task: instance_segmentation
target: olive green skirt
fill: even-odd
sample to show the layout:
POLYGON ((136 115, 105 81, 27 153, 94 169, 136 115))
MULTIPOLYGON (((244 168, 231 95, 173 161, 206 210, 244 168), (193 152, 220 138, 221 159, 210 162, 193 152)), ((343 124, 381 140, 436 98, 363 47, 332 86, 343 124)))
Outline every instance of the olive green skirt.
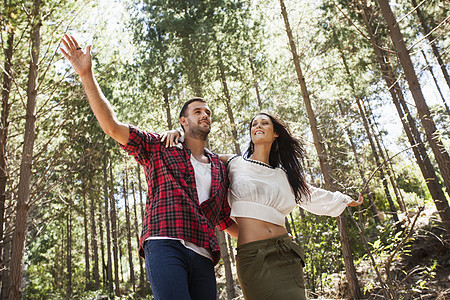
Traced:
POLYGON ((252 242, 237 247, 237 254, 236 258, 237 266, 237 272, 239 280, 245 299, 250 300, 259 300, 268 299, 283 300, 306 299, 303 272, 304 255, 302 249, 292 241, 292 239, 287 234, 273 238, 252 242))

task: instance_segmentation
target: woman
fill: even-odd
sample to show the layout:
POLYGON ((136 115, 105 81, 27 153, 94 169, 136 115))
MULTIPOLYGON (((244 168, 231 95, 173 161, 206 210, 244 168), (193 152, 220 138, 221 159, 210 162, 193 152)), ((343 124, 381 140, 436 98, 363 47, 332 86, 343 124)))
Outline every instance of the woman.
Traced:
POLYGON ((305 182, 300 161, 304 154, 304 150, 298 141, 292 137, 287 127, 274 117, 265 113, 259 113, 250 123, 251 144, 243 157, 234 155, 220 155, 221 160, 227 163, 230 182, 228 199, 231 207, 231 216, 239 226, 236 257, 238 278, 245 298, 249 300, 270 299, 306 299, 302 268, 304 263, 303 250, 290 239, 284 225, 284 218, 298 205, 310 212, 321 215, 339 216, 347 206, 361 205, 362 199, 360 194, 358 201, 353 201, 350 197, 338 192, 330 192, 312 187, 305 182))

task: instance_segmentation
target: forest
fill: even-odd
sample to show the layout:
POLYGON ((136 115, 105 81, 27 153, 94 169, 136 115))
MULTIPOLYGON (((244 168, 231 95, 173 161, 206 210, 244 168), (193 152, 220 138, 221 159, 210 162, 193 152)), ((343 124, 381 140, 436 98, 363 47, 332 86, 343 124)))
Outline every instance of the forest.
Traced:
MULTIPOLYGON (((182 103, 193 96, 205 97, 213 111, 209 150, 218 153, 242 153, 249 143, 248 124, 254 115, 261 111, 272 113, 284 121, 305 146, 307 154, 303 164, 307 181, 314 186, 345 193, 356 199, 360 192, 364 197, 363 206, 348 209, 338 218, 316 216, 297 207, 285 220, 286 229, 304 250, 306 257, 304 272, 308 296, 312 299, 450 299, 450 78, 448 72, 450 53, 450 6, 447 0, 268 0, 139 0, 70 1, 66 0, 3 0, 0 5, 1 50, 0 202, 0 299, 153 299, 144 264, 138 253, 147 188, 144 173, 139 164, 102 131, 90 108, 79 77, 61 53, 61 39, 66 33, 75 37, 83 48, 92 44, 95 72, 101 88, 120 120, 149 132, 161 133, 169 129, 180 129, 178 116, 182 103)), ((222 258, 215 269, 218 286, 218 299, 243 299, 235 269, 236 240, 218 231, 222 258)))

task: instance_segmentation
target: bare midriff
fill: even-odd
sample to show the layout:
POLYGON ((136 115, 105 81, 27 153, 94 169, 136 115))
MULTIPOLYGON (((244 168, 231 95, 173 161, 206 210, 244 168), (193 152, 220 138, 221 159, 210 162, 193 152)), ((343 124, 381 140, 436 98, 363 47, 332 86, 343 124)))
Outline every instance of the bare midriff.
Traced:
POLYGON ((287 230, 282 226, 276 225, 272 223, 250 218, 236 217, 236 222, 239 228, 239 234, 237 244, 237 246, 252 242, 267 239, 276 237, 287 233, 287 230))

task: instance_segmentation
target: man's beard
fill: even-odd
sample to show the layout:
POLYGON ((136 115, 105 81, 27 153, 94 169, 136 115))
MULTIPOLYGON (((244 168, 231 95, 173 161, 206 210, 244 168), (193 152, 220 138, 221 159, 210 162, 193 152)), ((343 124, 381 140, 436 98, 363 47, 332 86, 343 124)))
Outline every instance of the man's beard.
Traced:
POLYGON ((192 129, 191 134, 191 136, 197 139, 199 139, 205 141, 206 141, 209 133, 211 129, 210 127, 207 128, 197 127, 194 129, 192 129))

